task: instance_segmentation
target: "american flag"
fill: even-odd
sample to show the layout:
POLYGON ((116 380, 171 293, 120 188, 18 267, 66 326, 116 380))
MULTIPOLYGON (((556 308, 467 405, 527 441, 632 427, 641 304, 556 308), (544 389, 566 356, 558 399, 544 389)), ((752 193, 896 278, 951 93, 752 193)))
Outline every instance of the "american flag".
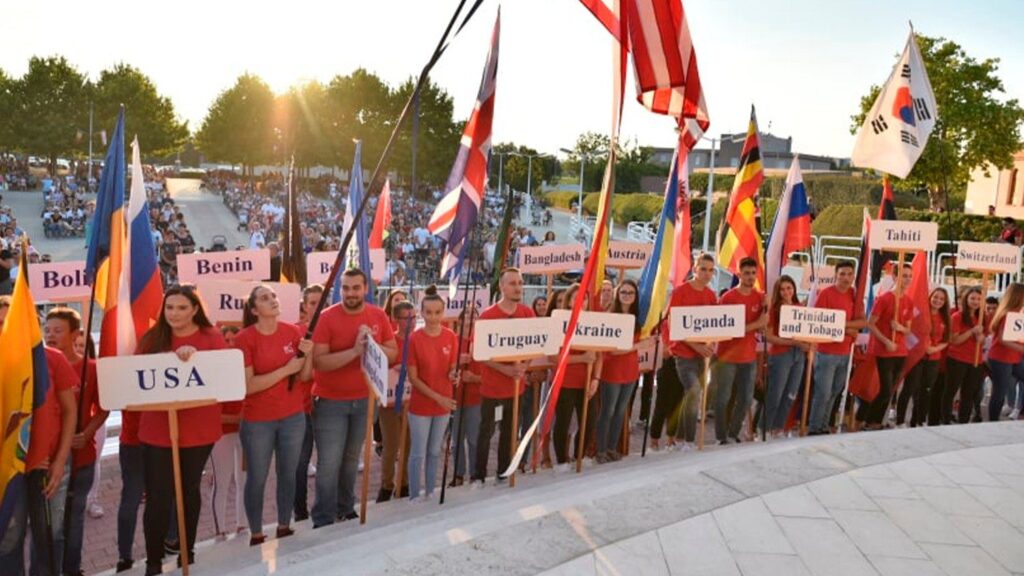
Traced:
POLYGON ((428 231, 448 241, 440 273, 441 278, 448 276, 454 281, 458 279, 466 256, 467 242, 471 231, 476 224, 487 181, 487 168, 491 145, 492 120, 494 110, 500 27, 500 8, 492 34, 491 45, 474 109, 464 131, 458 153, 446 184, 446 193, 436 208, 428 224, 428 231))

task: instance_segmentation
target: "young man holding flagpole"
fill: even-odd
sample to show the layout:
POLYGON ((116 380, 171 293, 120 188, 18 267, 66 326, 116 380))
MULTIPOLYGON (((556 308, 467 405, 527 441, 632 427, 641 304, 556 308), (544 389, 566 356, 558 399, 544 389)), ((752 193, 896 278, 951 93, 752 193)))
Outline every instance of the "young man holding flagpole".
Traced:
MULTIPOLYGON (((681 443, 680 450, 688 452, 696 438, 696 431, 702 386, 699 381, 704 367, 704 360, 715 353, 715 344, 677 341, 670 344, 669 351, 674 358, 675 367, 683 390, 682 413, 677 429, 676 438, 681 443)), ((676 288, 672 293, 669 307, 718 305, 717 297, 709 285, 716 269, 714 258, 708 254, 701 254, 698 258, 694 269, 695 273, 692 279, 676 288)))

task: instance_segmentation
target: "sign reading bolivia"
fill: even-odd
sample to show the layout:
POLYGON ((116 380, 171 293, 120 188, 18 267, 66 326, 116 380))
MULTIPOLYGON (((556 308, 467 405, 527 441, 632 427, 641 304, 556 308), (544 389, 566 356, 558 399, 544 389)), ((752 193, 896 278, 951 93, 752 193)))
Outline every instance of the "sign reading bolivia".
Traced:
POLYGON ((934 222, 921 222, 890 220, 873 220, 871 224, 869 243, 871 250, 885 250, 895 252, 903 252, 920 250, 930 251, 935 249, 938 238, 938 224, 934 222))
POLYGON ((794 339, 807 342, 841 342, 845 336, 846 313, 841 310, 783 305, 780 310, 779 329, 779 337, 794 339))
MULTIPOLYGON (((322 251, 320 252, 312 252, 307 255, 307 284, 325 283, 335 260, 337 255, 337 251, 322 251)), ((385 249, 370 249, 371 270, 370 274, 372 281, 380 283, 384 278, 387 271, 385 249)), ((353 255, 358 252, 353 248, 353 255)))
POLYGON ((368 338, 361 359, 362 368, 379 402, 383 404, 387 402, 389 398, 388 391, 389 385, 388 360, 382 348, 372 338, 368 338))
MULTIPOLYGON (((582 311, 579 316, 571 345, 573 350, 593 350, 597 351, 616 350, 629 350, 633 345, 633 338, 636 321, 634 315, 582 311)), ((571 315, 571 310, 555 310, 551 316, 560 322, 561 335, 565 334, 571 315)))
POLYGON ((301 290, 298 284, 232 280, 215 280, 201 279, 195 284, 205 303, 209 317, 212 322, 242 322, 244 305, 254 287, 265 284, 276 293, 280 307, 279 321, 294 323, 299 321, 301 290))
POLYGON ((745 336, 745 317, 743 305, 709 305, 707 306, 682 306, 670 308, 669 336, 672 341, 687 340, 701 342, 719 341, 745 336))
POLYGON ((525 274, 547 274, 577 269, 582 269, 585 265, 585 250, 582 244, 553 244, 544 246, 528 247, 520 247, 518 251, 518 269, 525 274))
POLYGON ((660 369, 664 358, 664 345, 657 345, 657 336, 653 336, 642 340, 638 344, 638 359, 639 367, 641 372, 650 372, 660 369), (657 356, 654 355, 657 350, 657 356))
POLYGON ((1024 313, 1016 312, 1008 312, 1005 319, 1002 340, 1009 342, 1024 342, 1024 313))
POLYGON ((653 244, 638 242, 616 241, 610 241, 608 245, 608 256, 605 263, 606 267, 611 268, 634 269, 643 268, 653 252, 653 244))
POLYGON ((477 313, 481 312, 488 306, 489 294, 489 288, 481 286, 469 286, 468 296, 464 285, 460 285, 454 297, 450 297, 449 290, 439 290, 439 294, 445 303, 444 319, 457 319, 462 312, 464 297, 466 301, 473 300, 477 313))
POLYGON ((72 261, 68 262, 41 263, 33 264, 29 267, 29 283, 34 302, 55 302, 74 301, 88 299, 91 294, 91 286, 86 282, 85 273, 86 261, 72 261))
POLYGON ((155 404, 208 400, 221 402, 243 400, 246 394, 244 362, 242 351, 235 349, 204 351, 194 353, 188 362, 181 362, 176 354, 170 353, 126 356, 114 356, 99 358, 97 368, 99 399, 101 407, 105 410, 136 409, 155 404))
POLYGON ((248 250, 183 254, 177 255, 177 263, 180 283, 195 283, 201 279, 236 280, 268 280, 270 276, 270 262, 269 249, 248 250))
POLYGON ((474 326, 473 359, 477 361, 496 361, 524 359, 558 354, 563 336, 562 323, 553 317, 498 320, 478 320, 474 326))
POLYGON ((956 257, 956 264, 957 268, 983 272, 1004 273, 1017 273, 1021 270, 1020 253, 1020 248, 1014 245, 1006 243, 985 243, 961 241, 958 245, 956 257))

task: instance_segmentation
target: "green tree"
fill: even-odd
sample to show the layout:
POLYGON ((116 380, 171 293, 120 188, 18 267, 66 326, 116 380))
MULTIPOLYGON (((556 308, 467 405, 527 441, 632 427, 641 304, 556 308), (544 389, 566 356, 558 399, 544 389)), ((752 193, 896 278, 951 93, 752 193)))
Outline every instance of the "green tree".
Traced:
MULTIPOLYGON (((562 163, 563 174, 571 177, 578 182, 581 158, 585 156, 584 165, 584 191, 598 191, 601 187, 610 139, 607 135, 591 132, 587 132, 579 136, 566 161, 562 163)), ((621 146, 619 151, 621 155, 621 146)))
POLYGON ((396 116, 391 113, 391 91, 387 84, 376 75, 360 68, 346 76, 335 76, 329 83, 326 89, 324 126, 328 129, 326 139, 334 165, 342 166, 347 171, 351 166, 355 148, 354 139, 362 140, 362 155, 364 168, 371 171, 390 134, 391 124, 396 116))
POLYGON ((143 153, 147 156, 166 156, 181 150, 189 134, 187 123, 179 120, 176 115, 173 104, 169 98, 160 95, 149 77, 136 68, 120 62, 112 68, 103 70, 93 92, 95 130, 106 129, 110 133, 116 124, 119 108, 123 104, 126 110, 125 131, 126 145, 137 135, 143 153))
MULTIPOLYGON (((418 147, 416 168, 418 192, 423 195, 425 186, 441 187, 445 184, 459 147, 464 124, 453 119, 454 108, 452 98, 441 88, 429 79, 420 94, 418 147)), ((412 158, 411 139, 413 123, 411 115, 402 127, 398 142, 389 166, 406 178, 411 178, 412 158)), ((408 79, 392 93, 391 121, 396 121, 415 86, 415 79, 408 79)))
POLYGON ((507 184, 520 191, 526 191, 528 187, 528 179, 532 181, 530 188, 534 191, 538 191, 541 183, 549 179, 554 172, 555 158, 548 155, 541 156, 537 150, 523 145, 518 145, 511 143, 502 143, 493 147, 489 173, 489 182, 492 187, 496 187, 498 182, 498 161, 504 162, 503 173, 503 184, 507 184))
POLYGON ((294 152, 297 167, 304 168, 319 165, 333 166, 338 164, 338 159, 333 156, 329 136, 331 132, 326 109, 327 95, 326 88, 316 80, 292 87, 289 92, 280 98, 283 102, 276 107, 274 117, 275 127, 281 131, 283 141, 281 154, 288 155, 294 152))
MULTIPOLYGON (((899 186, 904 189, 927 188, 932 208, 945 207, 944 182, 948 181, 951 190, 962 190, 968 182, 970 171, 979 167, 1009 168, 1012 164, 1012 155, 1022 148, 1021 125, 1024 121, 1024 111, 1016 98, 1004 100, 999 96, 1005 92, 1002 80, 997 76, 999 58, 990 58, 979 61, 965 52, 958 44, 946 39, 918 36, 917 40, 936 97, 938 122, 922 155, 909 175, 899 186)), ((853 116, 851 132, 856 133, 881 90, 876 84, 861 100, 859 113, 853 116)))
POLYGON ((235 85, 221 93, 211 107, 196 136, 198 146, 209 160, 241 164, 251 175, 253 166, 273 161, 273 144, 276 140, 272 122, 275 97, 267 84, 256 75, 244 74, 238 78, 235 85))
POLYGON ((15 136, 13 119, 15 110, 17 84, 15 80, 8 76, 6 72, 0 69, 0 118, 8 119, 0 123, 0 151, 10 151, 15 145, 15 136))
POLYGON ((27 73, 14 85, 14 114, 10 116, 15 147, 29 153, 43 155, 48 158, 52 169, 58 156, 68 154, 74 150, 78 130, 87 123, 87 88, 84 76, 63 57, 31 57, 27 73))

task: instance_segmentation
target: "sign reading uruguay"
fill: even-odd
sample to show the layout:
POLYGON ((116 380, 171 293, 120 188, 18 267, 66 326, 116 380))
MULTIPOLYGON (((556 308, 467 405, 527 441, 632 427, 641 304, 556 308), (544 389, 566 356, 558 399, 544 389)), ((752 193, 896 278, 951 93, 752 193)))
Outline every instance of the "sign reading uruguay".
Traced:
MULTIPOLYGON (((363 370, 378 401, 382 403, 387 403, 389 395, 388 393, 389 385, 388 360, 382 348, 371 338, 367 338, 367 343, 361 359, 363 370)), ((411 387, 411 382, 407 382, 407 386, 411 387)))
POLYGON ((670 308, 670 317, 669 332, 670 340, 675 341, 685 340, 699 342, 706 342, 724 340, 745 336, 745 307, 741 305, 710 305, 708 306, 680 306, 670 308))
POLYGON ((104 410, 138 409, 143 410, 149 405, 206 400, 221 402, 243 400, 246 394, 244 362, 242 351, 235 349, 196 352, 187 362, 182 362, 175 353, 123 356, 114 356, 99 358, 97 366, 98 388, 100 404, 104 410))
MULTIPOLYGON (((312 252, 307 255, 307 280, 308 284, 318 283, 322 284, 326 282, 337 255, 337 251, 324 251, 320 252, 312 252)), ((370 249, 370 258, 371 266, 370 277, 375 282, 382 282, 387 271, 385 249, 370 249)), ((353 256, 352 261, 358 262, 358 257, 353 256)), ((353 255, 359 252, 355 249, 351 250, 353 255)))
POLYGON ((558 354, 563 334, 562 323, 554 318, 544 317, 538 318, 487 320, 479 320, 474 325, 473 358, 478 361, 496 361, 524 359, 558 354))
POLYGON ((542 246, 530 247, 520 247, 518 251, 518 269, 525 274, 546 274, 584 268, 585 264, 585 250, 583 244, 551 244, 542 246))
POLYGON ((29 283, 34 302, 58 302, 87 299, 91 294, 91 286, 86 282, 85 271, 86 261, 76 261, 32 264, 29 268, 29 283))
POLYGON ((269 287, 276 293, 280 307, 279 321, 294 323, 299 321, 301 290, 299 284, 230 280, 207 280, 201 279, 196 286, 206 305, 208 316, 212 322, 242 323, 244 305, 254 287, 262 285, 269 287))
POLYGON ((242 250, 236 251, 181 254, 177 255, 177 263, 180 283, 195 283, 202 279, 235 280, 269 280, 271 275, 269 250, 265 249, 258 250, 242 250))
MULTIPOLYGON (((574 336, 571 342, 571 348, 578 350, 594 350, 598 351, 615 350, 630 350, 633 345, 633 338, 636 321, 634 315, 583 311, 579 315, 574 336)), ((571 310, 555 310, 551 316, 560 322, 562 334, 564 335, 569 323, 571 315, 571 310)))

